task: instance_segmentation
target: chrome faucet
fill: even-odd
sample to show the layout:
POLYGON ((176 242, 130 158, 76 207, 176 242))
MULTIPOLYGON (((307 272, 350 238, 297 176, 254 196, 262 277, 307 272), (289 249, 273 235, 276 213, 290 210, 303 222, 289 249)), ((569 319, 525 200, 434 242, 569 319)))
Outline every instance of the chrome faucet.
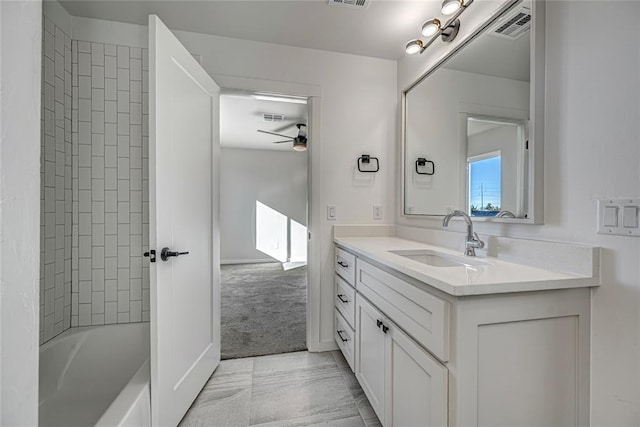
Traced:
POLYGON ((479 237, 473 230, 473 224, 469 216, 464 212, 459 210, 455 210, 444 217, 443 223, 443 227, 447 227, 451 218, 458 216, 464 218, 467 224, 467 235, 465 241, 465 256, 476 256, 475 250, 476 248, 480 249, 484 247, 484 243, 479 237))

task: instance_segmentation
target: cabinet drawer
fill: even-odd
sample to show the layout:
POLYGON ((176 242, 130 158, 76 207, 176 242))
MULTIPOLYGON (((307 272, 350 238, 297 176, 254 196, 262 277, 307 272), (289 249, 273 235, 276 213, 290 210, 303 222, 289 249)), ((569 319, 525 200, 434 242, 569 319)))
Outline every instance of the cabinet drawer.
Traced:
POLYGON ((335 306, 337 309, 343 316, 352 328, 355 326, 355 302, 356 294, 355 289, 351 286, 339 276, 335 274, 335 306))
POLYGON ((442 361, 447 361, 449 354, 449 303, 366 262, 358 259, 356 289, 383 312, 389 318, 442 361))
POLYGON ((337 247, 335 249, 335 271, 348 283, 355 286, 355 274, 356 268, 355 256, 337 247))
POLYGON ((355 333, 354 331, 345 320, 337 309, 334 311, 335 315, 335 334, 334 332, 335 339, 338 345, 349 365, 352 371, 354 371, 355 353, 355 333))

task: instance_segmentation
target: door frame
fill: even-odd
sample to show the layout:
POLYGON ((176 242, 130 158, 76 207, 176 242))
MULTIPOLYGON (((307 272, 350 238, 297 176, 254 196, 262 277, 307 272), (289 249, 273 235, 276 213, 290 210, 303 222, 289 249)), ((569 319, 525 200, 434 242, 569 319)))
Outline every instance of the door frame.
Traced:
POLYGON ((333 350, 333 346, 329 347, 320 340, 321 316, 321 224, 321 186, 322 180, 321 157, 322 146, 321 135, 321 115, 322 91, 321 86, 261 79, 215 74, 211 74, 213 78, 222 90, 236 90, 275 93, 276 94, 301 96, 308 97, 308 133, 310 142, 307 148, 308 161, 307 170, 307 228, 309 235, 307 250, 307 263, 306 340, 309 351, 314 352, 333 350))

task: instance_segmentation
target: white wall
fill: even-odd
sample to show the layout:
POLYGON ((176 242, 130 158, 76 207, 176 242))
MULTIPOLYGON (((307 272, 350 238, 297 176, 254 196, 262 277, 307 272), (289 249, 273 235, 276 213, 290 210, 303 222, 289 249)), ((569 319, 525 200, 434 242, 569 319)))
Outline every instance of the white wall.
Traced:
POLYGON ((221 148, 220 177, 221 188, 220 195, 221 263, 236 263, 274 260, 256 249, 256 200, 279 212, 288 218, 306 226, 307 192, 307 152, 221 148))
POLYGON ((38 421, 38 341, 40 220, 40 141, 42 8, 40 2, 32 1, 4 2, 0 3, 0 31, 1 57, 0 80, 2 96, 0 102, 0 198, 2 202, 0 214, 0 371, 0 424, 4 426, 24 425, 35 426, 38 421))
MULTIPOLYGON (((477 223, 477 230, 481 233, 589 244, 602 247, 601 286, 593 292, 592 312, 591 397, 592 426, 621 426, 640 425, 640 262, 640 239, 621 236, 596 235, 596 199, 618 196, 640 197, 640 19, 640 2, 588 2, 552 1, 547 4, 545 167, 545 225, 536 226, 477 223), (617 35, 614 40, 592 30, 602 22, 616 22, 617 35)), ((402 59, 399 64, 399 88, 405 88, 430 61, 427 51, 421 58, 402 59)), ((462 18, 462 28, 468 27, 490 13, 475 3, 462 18)), ((439 229, 439 221, 399 217, 399 224, 439 229)))
MULTIPOLYGON (((309 343, 315 350, 337 348, 333 338, 333 258, 332 222, 326 220, 326 205, 332 204, 337 206, 337 224, 372 224, 373 204, 383 205, 383 220, 375 222, 393 223, 395 219, 395 199, 394 188, 397 97, 396 93, 397 65, 395 61, 214 36, 175 30, 176 37, 193 53, 201 56, 203 68, 212 76, 235 76, 319 87, 321 100, 320 141, 310 140, 310 144, 321 144, 320 173, 320 206, 315 213, 322 219, 319 232, 313 237, 320 239, 321 272, 320 297, 320 326, 311 334, 318 337, 318 342, 309 343), (362 153, 380 157, 380 172, 376 174, 360 174, 356 172, 356 160, 362 153)), ((147 47, 146 27, 82 18, 73 18, 73 37, 89 41, 107 42, 142 47, 147 47)))

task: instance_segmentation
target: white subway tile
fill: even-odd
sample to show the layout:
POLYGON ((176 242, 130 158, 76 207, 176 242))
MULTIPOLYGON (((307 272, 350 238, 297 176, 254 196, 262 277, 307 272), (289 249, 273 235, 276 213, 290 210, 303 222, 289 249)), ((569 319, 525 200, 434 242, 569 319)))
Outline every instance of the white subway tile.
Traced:
POLYGON ((117 100, 118 108, 118 112, 123 113, 129 113, 130 111, 130 101, 129 92, 127 91, 118 91, 118 97, 117 95, 118 101, 117 100))
POLYGON ((105 80, 105 98, 106 100, 115 101, 117 100, 117 79, 107 78, 105 80))
POLYGON ((118 68, 117 73, 117 86, 119 91, 128 91, 130 87, 129 72, 129 70, 127 69, 118 68))
POLYGON ((121 290, 129 290, 130 283, 129 270, 130 269, 124 268, 120 268, 122 269, 118 269, 118 289, 121 290))
POLYGON ((118 224, 127 224, 130 222, 129 203, 130 202, 120 202, 119 200, 118 205, 118 224))
POLYGON ((115 45, 111 44, 105 44, 104 49, 104 51, 105 55, 112 56, 114 56, 114 58, 117 54, 117 50, 115 45))
POLYGON ((105 305, 105 324, 113 324, 117 323, 117 302, 113 301, 115 302, 106 302, 105 305))
POLYGON ((130 62, 130 79, 134 81, 141 81, 142 79, 142 60, 140 59, 131 59, 130 62))
POLYGON ((105 58, 104 70, 105 68, 105 76, 106 78, 115 79, 117 78, 117 62, 115 57, 107 56, 105 58))
POLYGON ((104 244, 105 229, 105 225, 100 223, 95 223, 97 224, 92 224, 92 245, 95 246, 103 246, 104 244))
POLYGON ((79 225, 78 223, 79 229, 79 235, 90 235, 91 233, 91 214, 89 213, 80 213, 79 216, 79 225))
POLYGON ((91 146, 92 148, 92 156, 103 157, 104 157, 104 134, 100 133, 93 133, 92 136, 91 146))
POLYGON ((105 190, 117 190, 117 169, 115 168, 105 168, 105 190))
MULTIPOLYGON (((95 201, 93 202, 92 203, 92 223, 95 224, 103 224, 104 222, 104 216, 105 212, 104 207, 104 202, 102 201, 95 201)), ((95 179, 94 182, 96 181, 95 179)))
MULTIPOLYGON (((92 118, 91 103, 91 99, 79 99, 79 108, 78 112, 79 116, 79 121, 82 122, 91 122, 92 118)), ((79 134, 80 139, 79 139, 81 143, 86 143, 90 142, 90 138, 86 141, 81 138, 85 135, 79 134)))
POLYGON ((117 102, 115 101, 105 101, 104 110, 105 108, 105 123, 116 123, 117 125, 117 102))
POLYGON ((104 88, 105 86, 105 82, 104 67, 100 66, 93 66, 92 69, 92 87, 95 88, 104 88))
POLYGON ((108 235, 117 235, 118 231, 117 217, 117 213, 105 213, 105 234, 108 235))
POLYGON ((92 159, 92 178, 105 178, 104 169, 104 159, 103 157, 99 157, 93 156, 92 159))
POLYGON ((130 266, 130 248, 127 246, 118 246, 118 268, 129 268, 130 266))
POLYGON ((93 292, 98 291, 104 291, 104 282, 105 280, 104 269, 95 269, 93 270, 92 271, 92 290, 93 292))
POLYGON ((92 133, 104 133, 104 112, 102 111, 92 111, 92 133))
POLYGON ((118 293, 118 312, 128 312, 129 310, 130 299, 129 296, 129 290, 119 290, 118 293))
POLYGON ((90 303, 91 301, 91 282, 89 281, 80 281, 79 286, 79 303, 81 304, 86 303, 90 303))
POLYGON ((129 114, 125 113, 118 113, 118 135, 129 135, 129 114))
POLYGON ((104 325, 105 323, 105 315, 102 313, 98 314, 92 314, 92 324, 93 326, 104 325))
POLYGON ((92 43, 91 46, 92 65, 96 65, 100 66, 104 65, 104 45, 101 43, 92 43))
POLYGON ((90 326, 91 324, 91 304, 81 304, 83 303, 79 304, 79 326, 90 326))
POLYGON ((78 257, 81 258, 90 258, 92 253, 92 238, 89 234, 88 236, 79 236, 78 257))
POLYGON ((117 250, 118 246, 117 245, 117 235, 105 235, 105 256, 108 257, 117 257, 118 253, 117 250))
POLYGON ((117 213, 117 200, 118 202, 117 195, 117 191, 116 191, 108 190, 110 191, 105 191, 105 212, 113 212, 117 213))
POLYGON ((121 313, 119 311, 118 316, 118 323, 130 323, 130 317, 129 312, 125 312, 121 313))
POLYGON ((106 249, 102 246, 96 246, 92 247, 92 268, 95 269, 104 269, 104 262, 105 258, 104 249, 106 249))
POLYGON ((118 138, 117 133, 117 124, 109 123, 105 123, 105 145, 114 145, 114 147, 117 143, 118 138))
POLYGON ((91 53, 91 44, 88 42, 82 41, 78 41, 77 44, 77 48, 78 52, 87 53, 91 53))
POLYGON ((142 104, 138 103, 131 103, 130 106, 130 123, 133 125, 141 125, 142 123, 142 104))
POLYGON ((91 98, 92 104, 92 110, 97 111, 105 111, 104 89, 92 89, 92 100, 91 98))
POLYGON ((78 53, 78 76, 91 76, 91 55, 87 53, 78 53))
POLYGON ((105 260, 105 280, 112 280, 117 283, 118 276, 117 261, 117 257, 106 257, 105 260))
POLYGON ((130 304, 130 322, 138 322, 142 321, 142 305, 140 300, 136 300, 138 301, 131 301, 130 304))
POLYGON ((91 303, 92 307, 92 313, 96 314, 100 314, 104 313, 104 307, 105 301, 104 292, 92 292, 92 299, 91 303))
POLYGON ((130 96, 130 100, 131 102, 142 103, 142 82, 140 81, 131 81, 129 86, 130 96))

